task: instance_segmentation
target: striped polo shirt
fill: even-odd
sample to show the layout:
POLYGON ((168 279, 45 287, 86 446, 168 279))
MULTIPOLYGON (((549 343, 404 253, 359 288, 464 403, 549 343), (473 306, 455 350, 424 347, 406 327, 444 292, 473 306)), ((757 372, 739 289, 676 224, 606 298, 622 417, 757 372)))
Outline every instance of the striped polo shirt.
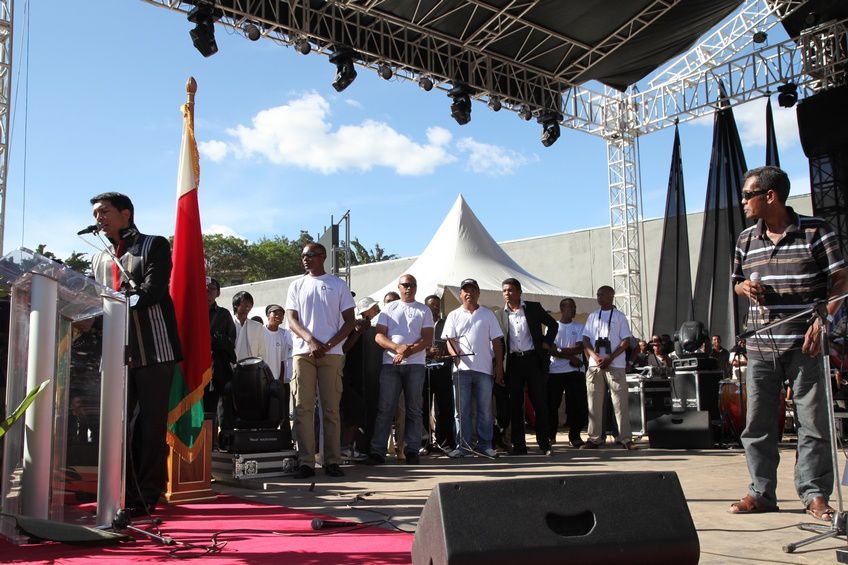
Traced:
MULTIPOLYGON (((761 284, 765 285, 764 308, 750 307, 748 314, 748 330, 754 329, 789 316, 809 307, 816 301, 828 298, 829 276, 845 267, 837 236, 826 222, 820 218, 797 215, 791 207, 787 207, 790 217, 790 224, 776 245, 767 236, 763 219, 741 233, 737 241, 732 279, 734 285, 750 278, 751 273, 759 272, 761 284)), ((771 331, 753 336, 747 342, 748 351, 779 354, 801 347, 809 324, 807 316, 774 327, 771 331)))

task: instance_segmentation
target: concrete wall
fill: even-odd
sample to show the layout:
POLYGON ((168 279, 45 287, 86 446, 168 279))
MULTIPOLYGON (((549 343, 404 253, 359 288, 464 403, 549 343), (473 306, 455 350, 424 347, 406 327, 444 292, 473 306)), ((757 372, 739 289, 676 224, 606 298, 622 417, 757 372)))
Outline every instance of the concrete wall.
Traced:
MULTIPOLYGON (((594 296, 598 286, 612 283, 612 267, 610 230, 608 226, 503 242, 499 244, 515 261, 529 272, 552 284, 565 288, 578 296, 594 296)), ((656 299, 656 293, 663 218, 645 220, 642 225, 641 259, 644 327, 641 335, 650 331, 656 299)), ((390 281, 397 279, 414 262, 414 257, 352 267, 351 289, 360 297, 380 289, 390 281)), ((284 304, 289 283, 299 277, 282 278, 223 288, 217 304, 230 308, 232 295, 241 290, 246 290, 253 295, 257 312, 264 315, 264 306, 270 303, 284 304)), ((703 212, 687 215, 693 290, 701 244, 703 212)), ((788 203, 796 212, 808 215, 812 213, 810 195, 791 196, 788 203)))

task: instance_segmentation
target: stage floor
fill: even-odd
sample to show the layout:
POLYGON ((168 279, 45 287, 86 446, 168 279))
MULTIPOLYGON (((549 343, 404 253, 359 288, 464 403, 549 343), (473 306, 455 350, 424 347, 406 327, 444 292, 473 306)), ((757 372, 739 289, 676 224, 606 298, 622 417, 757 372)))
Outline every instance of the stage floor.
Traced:
MULTIPOLYGON (((385 465, 374 467, 361 464, 343 466, 346 476, 341 479, 330 479, 319 468, 315 478, 304 480, 287 478, 259 481, 247 481, 239 487, 215 483, 214 490, 247 499, 363 521, 380 519, 374 511, 391 515, 393 523, 404 530, 414 531, 420 512, 433 486, 442 481, 483 480, 559 476, 578 473, 646 471, 676 471, 680 480, 700 539, 701 563, 836 563, 835 549, 845 546, 845 542, 831 539, 800 548, 793 555, 781 551, 785 544, 805 539, 814 534, 796 529, 795 524, 817 522, 805 514, 793 486, 794 442, 782 443, 778 490, 780 513, 731 516, 728 507, 746 493, 749 478, 742 449, 688 450, 666 450, 648 449, 646 440, 639 442, 640 450, 628 451, 616 446, 592 451, 567 448, 566 435, 561 433, 552 457, 544 457, 531 447, 531 455, 514 457, 449 459, 444 456, 422 457, 420 466, 402 465, 390 457, 385 465)), ((845 465, 845 454, 840 452, 840 474, 845 465)), ((597 511, 616 511, 613 504, 597 511)), ((535 445, 529 435, 528 446, 535 445)), ((831 505, 837 506, 835 493, 831 505)))

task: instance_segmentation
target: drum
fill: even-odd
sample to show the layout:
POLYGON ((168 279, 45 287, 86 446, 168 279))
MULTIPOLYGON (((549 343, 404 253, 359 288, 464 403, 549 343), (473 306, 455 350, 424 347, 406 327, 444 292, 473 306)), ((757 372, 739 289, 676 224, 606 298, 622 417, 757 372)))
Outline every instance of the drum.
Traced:
MULTIPOLYGON (((747 393, 738 380, 726 379, 719 382, 719 406, 724 433, 732 438, 739 439, 746 423, 747 393)), ((786 416, 785 409, 785 391, 781 391, 780 395, 778 415, 778 438, 781 438, 784 430, 786 416)))

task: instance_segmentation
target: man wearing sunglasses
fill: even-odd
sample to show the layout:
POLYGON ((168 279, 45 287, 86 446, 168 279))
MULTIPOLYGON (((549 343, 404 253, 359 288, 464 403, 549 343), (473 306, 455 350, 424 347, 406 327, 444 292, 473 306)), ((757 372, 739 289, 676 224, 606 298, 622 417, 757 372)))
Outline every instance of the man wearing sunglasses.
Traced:
MULTIPOLYGON (((741 439, 746 455, 751 481, 747 495, 731 506, 730 512, 737 514, 778 511, 776 493, 779 431, 777 425, 780 394, 786 379, 792 388, 797 416, 798 434, 795 480, 796 490, 808 513, 820 520, 831 521, 835 512, 827 503, 833 487, 833 478, 826 393, 829 380, 822 375, 819 337, 821 330, 819 318, 810 324, 805 316, 749 338, 747 342, 748 363, 747 378, 747 421, 741 439)), ((848 278, 838 239, 829 225, 821 219, 799 215, 786 205, 790 189, 789 177, 779 167, 767 166, 747 171, 742 192, 742 204, 747 218, 756 220, 756 224, 742 232, 737 241, 732 278, 736 294, 750 299, 749 326, 755 329, 790 316, 808 307, 816 301, 844 294, 848 288, 848 278)), ((834 314, 839 307, 839 301, 827 305, 828 314, 834 314)))
POLYGON ((420 461, 418 451, 421 440, 423 387, 425 374, 426 349, 432 344, 434 323, 430 310, 423 304, 415 300, 418 284, 414 276, 405 274, 399 278, 398 288, 400 299, 386 304, 377 318, 375 342, 385 350, 380 378, 378 411, 368 459, 368 464, 382 464, 393 417, 397 409, 398 400, 402 390, 405 401, 405 460, 407 464, 416 464, 420 461))
POLYGON ((324 431, 324 470, 327 475, 333 477, 345 476, 341 468, 341 426, 339 410, 344 359, 342 344, 355 326, 353 297, 346 283, 339 278, 325 272, 326 249, 320 243, 309 243, 303 248, 302 263, 307 274, 290 284, 286 305, 286 313, 290 329, 294 333, 292 391, 295 397, 295 411, 294 430, 297 440, 299 466, 295 474, 296 479, 314 476, 316 445, 314 434, 314 418, 316 393, 320 392, 324 431))

